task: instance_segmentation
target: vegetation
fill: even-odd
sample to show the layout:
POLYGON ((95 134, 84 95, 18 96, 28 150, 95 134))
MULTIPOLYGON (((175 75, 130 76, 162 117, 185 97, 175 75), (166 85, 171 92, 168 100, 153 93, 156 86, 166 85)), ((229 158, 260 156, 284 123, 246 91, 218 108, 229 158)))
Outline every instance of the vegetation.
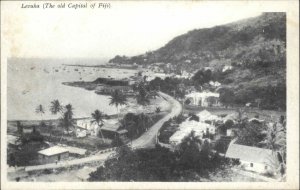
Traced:
POLYGON ((150 99, 149 94, 145 88, 146 88, 141 82, 138 86, 138 94, 136 98, 137 99, 137 103, 144 106, 150 103, 150 99))
POLYGON ((37 161, 37 151, 41 150, 41 149, 49 146, 43 142, 44 138, 36 128, 34 125, 31 132, 22 134, 19 139, 21 143, 22 144, 18 145, 17 149, 11 148, 8 153, 8 165, 13 166, 25 166, 29 165, 38 164, 37 161))
POLYGON ((199 151, 194 145, 192 140, 193 144, 187 145, 179 152, 172 152, 167 149, 158 147, 153 149, 140 149, 133 152, 128 146, 124 146, 118 150, 117 156, 109 160, 105 161, 104 166, 99 167, 96 171, 90 174, 89 181, 177 181, 200 181, 204 178, 209 178, 209 173, 215 172, 228 166, 238 164, 238 162, 221 157, 215 154, 208 156, 209 152, 206 145, 199 151), (193 165, 188 161, 193 160, 193 165), (197 149, 196 153, 195 153, 194 149, 197 149))
POLYGON ((139 114, 127 113, 121 121, 121 128, 126 129, 128 132, 128 136, 130 139, 134 139, 138 137, 146 131, 157 121, 163 116, 158 114, 156 114, 151 116, 143 113, 139 114))
POLYGON ((255 121, 249 122, 246 120, 240 124, 238 132, 238 139, 237 143, 240 144, 250 146, 262 147, 260 145, 260 142, 264 140, 267 134, 267 126, 262 123, 255 121))
POLYGON ((63 114, 63 116, 61 120, 61 124, 66 130, 69 135, 69 131, 70 127, 74 127, 73 114, 73 108, 71 104, 69 104, 65 106, 65 110, 66 110, 63 114))
POLYGON ((156 113, 160 113, 161 112, 161 108, 160 107, 156 107, 155 111, 156 113))
POLYGON ((192 78, 193 81, 195 86, 200 85, 202 85, 211 81, 212 79, 213 81, 212 75, 212 71, 208 69, 209 70, 201 70, 197 71, 193 77, 192 78))
POLYGON ((97 126, 98 124, 100 134, 103 141, 104 143, 104 137, 102 133, 101 127, 103 126, 103 119, 105 116, 101 111, 97 110, 95 110, 94 113, 91 114, 93 119, 91 122, 93 123, 97 123, 97 126))
POLYGON ((281 175, 282 178, 285 175, 286 171, 286 129, 285 122, 283 121, 278 122, 280 123, 274 123, 274 125, 273 126, 269 128, 267 135, 264 140, 260 143, 267 148, 272 150, 273 156, 270 160, 273 165, 273 168, 277 169, 281 175))
POLYGON ((38 105, 36 109, 35 108, 35 112, 41 116, 41 118, 44 113, 45 115, 45 111, 43 106, 42 105, 38 105))
POLYGON ((53 115, 54 114, 61 113, 63 110, 63 108, 59 101, 60 100, 54 100, 51 102, 50 111, 53 115))
MULTIPOLYGON (((222 103, 228 106, 233 105, 244 105, 247 103, 251 103, 262 109, 277 110, 277 109, 286 110, 286 13, 264 13, 258 17, 246 19, 238 22, 215 27, 190 31, 173 39, 160 49, 137 56, 130 57, 122 56, 116 56, 111 62, 143 65, 147 65, 160 62, 165 63, 172 63, 171 66, 173 73, 184 70, 190 73, 199 70, 193 77, 189 84, 184 83, 185 86, 194 85, 198 88, 210 80, 220 82, 226 90, 221 95, 222 103), (223 72, 224 66, 232 66, 232 69, 223 72), (212 68, 204 70, 205 67, 212 68)), ((155 79, 150 82, 150 86, 176 97, 184 95, 183 91, 179 88, 179 79, 155 79)), ((160 66, 165 69, 165 65, 160 66)))
POLYGON ((112 94, 110 98, 110 102, 109 105, 115 105, 118 111, 118 119, 119 117, 119 106, 125 105, 127 104, 127 100, 126 96, 123 95, 121 91, 117 90, 115 90, 113 94, 112 94))
POLYGON ((170 95, 176 98, 184 98, 186 92, 185 91, 183 87, 185 85, 189 85, 191 84, 190 80, 186 79, 182 79, 166 77, 165 79, 162 79, 158 77, 156 77, 156 78, 150 81, 148 85, 148 88, 151 90, 161 91, 170 95))

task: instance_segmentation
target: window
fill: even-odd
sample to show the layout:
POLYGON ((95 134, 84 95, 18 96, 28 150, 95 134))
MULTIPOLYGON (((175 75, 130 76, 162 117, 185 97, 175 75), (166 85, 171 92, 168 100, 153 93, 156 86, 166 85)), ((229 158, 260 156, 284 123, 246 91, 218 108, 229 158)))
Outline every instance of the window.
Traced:
POLYGON ((250 163, 250 167, 253 167, 253 163, 250 163))

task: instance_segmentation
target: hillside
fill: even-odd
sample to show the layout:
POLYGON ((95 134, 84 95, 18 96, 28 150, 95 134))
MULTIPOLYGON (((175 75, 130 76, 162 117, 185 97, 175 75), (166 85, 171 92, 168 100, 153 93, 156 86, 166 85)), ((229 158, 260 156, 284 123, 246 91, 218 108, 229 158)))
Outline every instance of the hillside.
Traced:
MULTIPOLYGON (((278 107, 285 108, 286 59, 286 17, 285 13, 264 13, 257 17, 251 18, 228 24, 210 28, 198 29, 190 31, 173 39, 161 48, 155 51, 132 57, 117 56, 109 62, 133 64, 134 63, 144 65, 158 62, 167 63, 171 63, 174 70, 185 70, 189 72, 194 72, 205 67, 210 67, 215 72, 220 72, 224 65, 232 65, 234 69, 220 75, 218 79, 223 85, 223 86, 234 90, 236 95, 242 99, 241 97, 252 93, 254 98, 248 97, 246 101, 253 101, 253 99, 262 98, 263 94, 259 89, 265 92, 266 88, 276 88, 276 90, 272 89, 268 94, 274 97, 278 101, 282 101, 278 107)), ((238 100, 239 103, 245 103, 245 101, 238 100)))

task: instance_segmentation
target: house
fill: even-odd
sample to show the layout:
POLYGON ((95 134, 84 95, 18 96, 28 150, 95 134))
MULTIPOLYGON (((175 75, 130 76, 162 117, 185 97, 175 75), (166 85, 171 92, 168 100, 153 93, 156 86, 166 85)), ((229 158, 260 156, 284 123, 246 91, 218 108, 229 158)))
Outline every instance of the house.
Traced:
POLYGON ((53 163, 59 161, 67 159, 69 156, 69 151, 63 147, 59 146, 54 146, 49 148, 48 148, 38 151, 38 155, 39 161, 41 164, 53 163))
POLYGON ((229 65, 225 65, 222 70, 222 72, 224 72, 228 70, 232 70, 233 67, 229 65))
POLYGON ((255 147, 236 144, 234 139, 230 144, 225 155, 228 158, 239 159, 243 168, 246 170, 253 171, 259 173, 264 173, 268 171, 272 171, 273 170, 272 163, 273 153, 272 155, 272 150, 268 149, 261 148, 255 147))
POLYGON ((222 84, 217 81, 213 82, 215 81, 210 81, 209 84, 214 87, 218 87, 222 84))
POLYGON ((204 110, 200 112, 196 115, 199 117, 199 120, 204 122, 205 121, 220 121, 221 119, 221 118, 217 116, 212 114, 208 111, 206 110, 204 110))
POLYGON ((191 104, 204 107, 219 105, 219 98, 220 94, 218 93, 206 91, 202 92, 193 92, 185 96, 185 100, 189 99, 191 100, 191 104))
POLYGON ((113 139, 117 137, 125 136, 126 135, 128 131, 125 129, 121 129, 121 125, 116 121, 112 120, 107 120, 101 128, 101 131, 104 137, 107 138, 113 139))
MULTIPOLYGON (((200 140, 201 139, 205 138, 205 136, 215 135, 215 126, 211 124, 205 123, 206 120, 210 120, 213 116, 214 115, 210 115, 208 118, 202 117, 204 116, 203 114, 199 121, 192 120, 188 120, 191 118, 187 118, 184 122, 183 121, 180 125, 178 129, 169 139, 170 144, 174 146, 176 146, 180 144, 185 137, 189 135, 192 131, 194 131, 196 136, 198 136, 200 140)), ((201 113, 204 114, 206 114, 206 112, 201 113)))
MULTIPOLYGON (((75 134, 77 134, 81 133, 80 134, 87 132, 85 131, 89 131, 87 133, 91 134, 93 136, 97 136, 99 132, 99 127, 97 123, 96 122, 92 122, 92 120, 90 119, 80 119, 76 121, 76 124, 78 128, 76 129, 80 130, 75 134), (84 131, 86 132, 83 132, 84 131)), ((82 135, 78 135, 80 136, 82 135)))

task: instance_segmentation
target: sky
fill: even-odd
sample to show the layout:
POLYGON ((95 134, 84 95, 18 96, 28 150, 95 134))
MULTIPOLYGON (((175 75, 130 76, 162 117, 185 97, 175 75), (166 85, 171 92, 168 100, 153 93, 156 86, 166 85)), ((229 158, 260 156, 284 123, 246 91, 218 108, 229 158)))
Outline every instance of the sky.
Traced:
MULTIPOLYGON (((257 16, 261 14, 261 10, 250 6, 245 2, 232 2, 229 4, 198 1, 154 2, 150 1, 142 2, 133 1, 129 2, 122 2, 112 1, 109 9, 57 9, 21 9, 21 2, 7 2, 2 5, 2 21, 4 28, 2 32, 9 57, 26 57, 30 58, 35 57, 41 58, 45 57, 58 58, 111 58, 117 55, 124 55, 131 56, 158 49, 175 37, 191 30, 216 26, 251 17, 257 16)), ((93 2, 88 1, 88 6, 93 2)), ((59 2, 52 2, 57 5, 59 2)), ((43 2, 37 2, 41 5, 43 2)), ((35 3, 31 1, 27 3, 35 3)))

